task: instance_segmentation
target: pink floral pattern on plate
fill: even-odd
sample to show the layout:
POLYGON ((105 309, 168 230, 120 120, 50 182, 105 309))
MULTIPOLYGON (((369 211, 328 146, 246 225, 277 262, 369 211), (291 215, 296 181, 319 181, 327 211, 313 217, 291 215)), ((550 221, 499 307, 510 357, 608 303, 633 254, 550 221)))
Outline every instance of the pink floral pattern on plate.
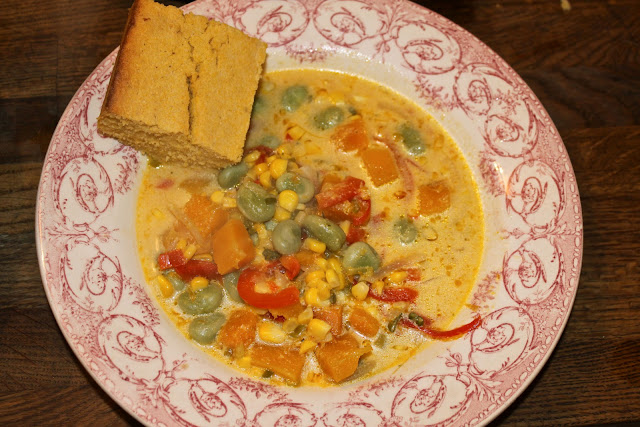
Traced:
POLYGON ((485 206, 496 206, 499 236, 487 238, 487 259, 470 302, 483 317, 481 327, 446 345, 436 357, 419 356, 407 369, 380 375, 356 384, 328 390, 279 388, 250 379, 212 360, 178 334, 150 297, 137 258, 134 228, 135 204, 144 158, 130 148, 97 135, 96 122, 117 52, 110 54, 81 86, 60 120, 44 163, 37 202, 37 243, 44 286, 56 319, 75 353, 97 382, 121 405, 141 421, 149 425, 308 426, 390 426, 475 425, 489 422, 524 390, 548 358, 567 321, 576 292, 582 254, 582 219, 578 192, 571 165, 557 130, 533 93, 507 64, 475 37, 439 15, 406 1, 386 0, 241 0, 199 0, 184 7, 185 11, 202 14, 234 26, 269 43, 269 54, 289 57, 301 67, 312 66, 335 56, 354 54, 387 66, 415 88, 415 96, 426 109, 451 116, 474 135, 471 146, 463 149, 477 175, 485 206))

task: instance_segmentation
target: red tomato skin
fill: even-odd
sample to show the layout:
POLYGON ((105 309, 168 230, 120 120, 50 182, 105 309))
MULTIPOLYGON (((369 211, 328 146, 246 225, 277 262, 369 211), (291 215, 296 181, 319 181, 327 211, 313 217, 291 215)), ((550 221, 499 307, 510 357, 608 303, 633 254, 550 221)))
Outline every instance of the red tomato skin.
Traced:
POLYGON ((158 256, 158 265, 161 270, 165 270, 183 265, 187 263, 187 259, 185 258, 183 252, 179 249, 176 249, 163 253, 158 256))
POLYGON ((258 281, 266 277, 265 272, 250 268, 242 272, 239 278, 237 287, 239 296, 248 304, 258 308, 268 309, 285 307, 299 302, 299 291, 297 287, 293 285, 274 293, 259 293, 255 291, 255 286, 258 281))

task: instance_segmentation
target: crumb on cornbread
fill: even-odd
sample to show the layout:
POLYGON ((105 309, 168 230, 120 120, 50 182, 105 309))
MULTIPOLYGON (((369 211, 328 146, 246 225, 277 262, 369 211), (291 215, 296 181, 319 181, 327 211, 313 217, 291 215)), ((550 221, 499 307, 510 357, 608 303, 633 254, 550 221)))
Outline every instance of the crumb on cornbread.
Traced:
POLYGON ((135 0, 130 12, 120 49, 98 121, 98 128, 101 134, 114 138, 143 152, 161 163, 172 162, 186 165, 217 168, 238 162, 241 157, 253 102, 266 54, 266 44, 227 25, 192 14, 185 15, 177 8, 156 3, 152 0, 135 0))

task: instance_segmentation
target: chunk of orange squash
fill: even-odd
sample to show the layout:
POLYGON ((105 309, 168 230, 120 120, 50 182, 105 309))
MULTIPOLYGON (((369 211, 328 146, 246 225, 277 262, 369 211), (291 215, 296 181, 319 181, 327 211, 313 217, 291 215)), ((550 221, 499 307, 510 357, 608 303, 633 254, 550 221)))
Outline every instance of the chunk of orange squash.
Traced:
POLYGON ((301 374, 306 361, 306 354, 300 354, 300 352, 290 347, 276 346, 261 344, 255 344, 250 351, 251 364, 262 368, 270 370, 281 377, 290 381, 296 384, 300 382, 301 374))
POLYGON ((353 329, 365 336, 371 337, 375 336, 378 332, 380 325, 379 321, 371 314, 361 307, 355 307, 351 313, 349 317, 349 323, 353 329))
POLYGON ((226 210, 220 207, 216 207, 209 197, 201 194, 194 194, 185 205, 183 209, 186 216, 191 222, 196 227, 203 237, 207 237, 213 232, 220 228, 228 220, 228 214, 226 210))
POLYGON ((348 152, 365 149, 368 145, 369 141, 363 119, 361 117, 357 117, 337 127, 331 137, 331 141, 335 144, 337 148, 343 151, 348 152))
POLYGON ((258 317, 253 311, 246 309, 237 309, 232 312, 227 320, 218 333, 217 340, 222 345, 227 348, 236 349, 242 346, 246 348, 254 342, 257 328, 258 317))
POLYGON ((353 375, 357 368, 360 357, 365 354, 371 352, 371 346, 368 344, 361 348, 357 340, 354 336, 350 334, 331 340, 315 350, 315 355, 322 370, 329 378, 335 382, 340 382, 353 375))
POLYGON ((398 170, 393 157, 389 149, 383 146, 377 146, 375 147, 370 147, 361 152, 360 156, 367 171, 369 176, 373 182, 374 186, 378 187, 394 181, 398 178, 398 170))
POLYGON ((230 219, 214 234, 212 243, 213 247, 213 258, 218 267, 219 274, 225 274, 243 267, 250 263, 255 258, 255 249, 251 239, 241 220, 237 219, 230 219))
POLYGON ((436 182, 420 186, 418 195, 419 203, 419 209, 420 215, 425 216, 441 213, 450 207, 450 190, 446 183, 442 181, 436 182))
POLYGON ((274 317, 283 317, 286 319, 294 318, 295 319, 298 315, 304 311, 304 307, 298 302, 288 306, 277 308, 270 308, 269 311, 274 317))
POLYGON ((342 334, 342 320, 343 310, 342 306, 338 305, 333 305, 333 306, 322 308, 313 308, 313 317, 324 321, 330 325, 331 327, 330 331, 333 336, 336 337, 342 334))

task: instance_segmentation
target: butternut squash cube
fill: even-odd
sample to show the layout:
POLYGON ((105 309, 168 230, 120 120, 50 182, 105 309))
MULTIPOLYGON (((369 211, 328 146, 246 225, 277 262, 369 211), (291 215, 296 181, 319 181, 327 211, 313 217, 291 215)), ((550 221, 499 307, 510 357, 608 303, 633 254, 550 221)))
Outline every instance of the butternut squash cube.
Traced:
POLYGON ((322 308, 313 308, 313 317, 324 321, 328 323, 331 327, 330 332, 335 337, 342 335, 342 317, 343 311, 342 306, 335 305, 330 307, 322 308))
POLYGON ((243 267, 251 262, 255 256, 255 249, 251 239, 241 220, 237 219, 231 219, 214 234, 213 239, 213 258, 218 267, 219 274, 225 274, 243 267))
POLYGON ((369 142, 363 119, 361 117, 357 117, 337 127, 331 137, 331 141, 335 144, 337 148, 345 152, 360 151, 368 146, 369 142))
POLYGON ((258 317, 253 311, 246 309, 237 309, 232 312, 227 320, 218 333, 217 340, 222 345, 227 348, 235 349, 241 346, 245 348, 249 347, 255 340, 258 317))
POLYGON ((197 194, 192 196, 190 200, 184 205, 184 212, 186 216, 198 230, 204 238, 208 237, 210 234, 220 228, 228 220, 228 214, 226 210, 215 206, 213 202, 207 197, 201 194, 197 194))
POLYGON ((251 361, 252 365, 271 370, 272 372, 296 384, 300 382, 302 371, 306 361, 306 354, 300 354, 300 352, 292 348, 280 346, 273 346, 262 344, 255 344, 250 351, 251 361))
POLYGON ((360 154, 365 167, 375 187, 379 187, 385 184, 395 181, 398 177, 398 170, 393 156, 388 148, 381 146, 370 147, 363 151, 360 154))
POLYGON ((425 216, 441 213, 450 207, 450 189, 442 180, 434 183, 423 185, 419 187, 419 209, 420 215, 425 216))
POLYGON ((340 382, 354 374, 358 366, 358 363, 361 356, 371 351, 371 346, 367 345, 363 347, 360 346, 356 338, 352 335, 345 335, 331 341, 316 349, 315 354, 319 364, 324 373, 335 382, 340 382))
POLYGON ((351 313, 349 317, 349 323, 353 329, 365 336, 370 337, 377 335, 380 325, 379 321, 372 315, 364 309, 360 307, 355 307, 351 313))

